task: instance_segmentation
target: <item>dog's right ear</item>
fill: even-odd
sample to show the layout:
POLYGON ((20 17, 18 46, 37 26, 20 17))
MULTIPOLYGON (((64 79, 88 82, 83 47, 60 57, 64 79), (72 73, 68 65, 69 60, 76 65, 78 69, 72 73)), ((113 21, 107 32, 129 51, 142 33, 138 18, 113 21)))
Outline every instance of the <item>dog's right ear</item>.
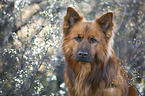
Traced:
POLYGON ((80 20, 82 19, 82 18, 76 10, 71 7, 68 7, 67 9, 67 13, 65 17, 64 16, 63 26, 63 30, 65 26, 66 29, 66 26, 68 30, 69 29, 76 23, 80 20))
POLYGON ((82 18, 76 10, 71 7, 68 7, 67 9, 67 13, 65 17, 65 21, 66 19, 68 23, 71 28, 76 22, 77 22, 82 19, 82 18))

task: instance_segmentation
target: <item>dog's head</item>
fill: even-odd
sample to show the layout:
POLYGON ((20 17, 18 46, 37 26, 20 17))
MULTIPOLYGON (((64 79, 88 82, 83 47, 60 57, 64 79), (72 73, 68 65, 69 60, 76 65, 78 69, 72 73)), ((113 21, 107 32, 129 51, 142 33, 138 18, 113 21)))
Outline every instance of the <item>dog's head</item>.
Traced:
POLYGON ((113 23, 112 21, 113 17, 113 13, 111 12, 106 13, 101 16, 97 19, 93 21, 83 21, 83 19, 79 14, 77 11, 70 7, 68 7, 66 16, 64 17, 63 30, 63 43, 62 47, 63 47, 64 54, 72 54, 72 55, 75 60, 75 61, 84 62, 91 62, 93 61, 95 57, 100 58, 105 58, 102 56, 107 56, 111 55, 111 49, 113 34, 112 29, 113 31, 113 23))

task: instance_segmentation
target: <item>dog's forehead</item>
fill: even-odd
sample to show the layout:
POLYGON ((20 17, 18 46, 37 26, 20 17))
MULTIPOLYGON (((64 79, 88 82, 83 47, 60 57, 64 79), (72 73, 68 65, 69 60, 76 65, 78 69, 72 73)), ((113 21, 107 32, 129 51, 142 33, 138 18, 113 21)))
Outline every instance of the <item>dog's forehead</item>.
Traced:
POLYGON ((85 34, 90 35, 94 35, 92 36, 99 35, 100 34, 99 29, 100 31, 100 27, 96 22, 88 21, 81 21, 77 23, 76 23, 71 30, 73 35, 79 35, 77 34, 83 35, 87 35, 85 34), (94 31, 95 31, 95 32, 94 33, 94 31))

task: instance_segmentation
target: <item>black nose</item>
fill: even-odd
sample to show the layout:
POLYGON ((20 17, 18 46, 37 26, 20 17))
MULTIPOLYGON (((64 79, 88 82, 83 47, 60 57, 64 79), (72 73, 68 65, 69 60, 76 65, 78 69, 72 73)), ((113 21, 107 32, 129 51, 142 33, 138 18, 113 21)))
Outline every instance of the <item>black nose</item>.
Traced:
POLYGON ((84 57, 88 56, 88 52, 82 51, 80 51, 79 50, 78 55, 84 57))

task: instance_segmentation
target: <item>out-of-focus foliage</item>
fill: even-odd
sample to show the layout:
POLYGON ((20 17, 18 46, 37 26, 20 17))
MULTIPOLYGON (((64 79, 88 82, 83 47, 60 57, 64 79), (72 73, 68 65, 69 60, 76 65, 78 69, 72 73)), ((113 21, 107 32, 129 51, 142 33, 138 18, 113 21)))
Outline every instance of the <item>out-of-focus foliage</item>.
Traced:
POLYGON ((96 17, 96 15, 99 16, 106 12, 111 11, 114 13, 114 20, 115 26, 114 30, 115 34, 114 43, 114 49, 116 53, 117 57, 121 59, 121 64, 130 75, 133 84, 134 84, 141 94, 145 96, 145 37, 145 6, 145 0, 75 0, 13 0, 2 0, 0 3, 0 95, 7 96, 30 96, 35 95, 42 96, 67 96, 67 95, 63 78, 64 66, 64 61, 63 56, 61 51, 62 33, 62 28, 61 28, 63 17, 65 14, 67 6, 71 6, 78 10, 84 17, 84 19, 90 20, 94 20, 96 17))

